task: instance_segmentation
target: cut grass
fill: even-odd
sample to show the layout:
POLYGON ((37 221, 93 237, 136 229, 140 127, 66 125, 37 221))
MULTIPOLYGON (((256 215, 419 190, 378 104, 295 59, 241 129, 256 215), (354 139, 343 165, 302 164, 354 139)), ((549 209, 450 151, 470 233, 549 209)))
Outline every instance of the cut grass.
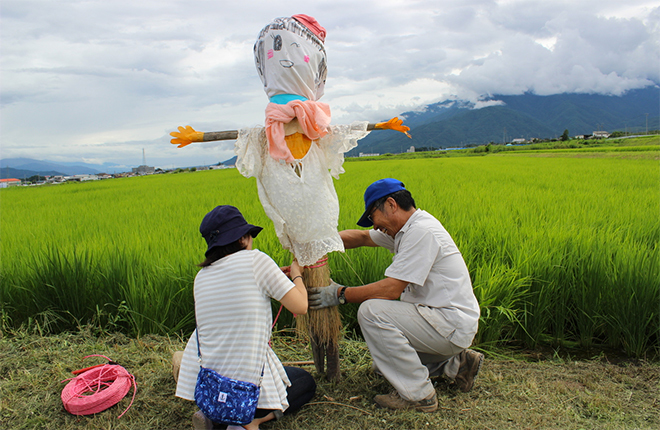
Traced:
MULTIPOLYGON (((457 392, 446 381, 439 381, 436 388, 440 404, 439 410, 433 414, 378 409, 372 402, 373 395, 387 392, 391 389, 387 381, 373 374, 368 350, 363 342, 345 339, 341 344, 343 379, 338 383, 330 383, 308 366, 318 384, 316 397, 295 416, 262 425, 263 429, 427 429, 431 428, 564 429, 598 428, 603 429, 655 429, 660 427, 660 364, 640 361, 629 361, 613 364, 603 355, 582 361, 537 353, 533 358, 523 356, 504 358, 493 353, 489 354, 473 390, 469 393, 457 392)), ((171 374, 170 359, 172 352, 183 348, 186 340, 154 335, 131 339, 121 334, 94 336, 88 326, 77 332, 44 337, 22 330, 0 337, 0 427, 10 429, 191 429, 191 418, 196 408, 194 403, 174 397, 175 384, 171 374), (120 420, 116 417, 129 405, 131 393, 116 406, 92 416, 73 416, 64 410, 60 397, 64 384, 59 382, 72 376, 70 371, 102 362, 96 357, 81 362, 82 357, 91 354, 103 354, 115 360, 136 376, 138 388, 134 404, 120 420)), ((312 360, 307 345, 297 338, 279 334, 274 337, 273 346, 283 362, 312 360)))

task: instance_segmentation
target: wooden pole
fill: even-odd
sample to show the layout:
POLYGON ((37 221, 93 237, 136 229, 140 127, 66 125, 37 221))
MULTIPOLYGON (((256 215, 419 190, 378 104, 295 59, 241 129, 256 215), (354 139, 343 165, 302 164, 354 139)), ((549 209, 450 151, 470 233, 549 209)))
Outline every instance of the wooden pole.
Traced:
MULTIPOLYGON (((237 139, 238 135, 238 130, 226 130, 228 131, 204 132, 203 142, 211 141, 228 140, 232 140, 237 139)), ((370 123, 366 126, 368 131, 379 130, 374 123, 370 123)))
POLYGON ((204 132, 203 141, 211 141, 226 140, 230 140, 237 139, 238 135, 238 130, 230 130, 228 131, 208 132, 204 132))

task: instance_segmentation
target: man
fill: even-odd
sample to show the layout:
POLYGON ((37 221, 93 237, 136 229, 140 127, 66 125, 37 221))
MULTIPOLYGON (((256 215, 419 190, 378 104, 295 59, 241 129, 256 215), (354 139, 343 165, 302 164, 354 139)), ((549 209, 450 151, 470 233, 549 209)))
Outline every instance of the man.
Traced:
POLYGON ((382 246, 394 253, 392 264, 386 270, 384 279, 364 286, 347 287, 332 283, 331 287, 310 289, 310 310, 347 303, 361 303, 358 312, 358 320, 373 360, 375 370, 380 373, 391 383, 395 390, 391 394, 375 396, 374 400, 381 407, 393 409, 414 409, 425 412, 434 412, 438 406, 437 396, 429 377, 443 374, 455 383, 464 393, 471 389, 484 358, 481 353, 468 349, 477 330, 480 310, 473 292, 467 267, 453 240, 438 220, 428 213, 416 208, 414 200, 402 182, 395 179, 388 178, 373 182, 364 193, 365 211, 357 224, 362 227, 374 226, 372 230, 344 230, 339 233, 346 249, 364 246, 382 246))

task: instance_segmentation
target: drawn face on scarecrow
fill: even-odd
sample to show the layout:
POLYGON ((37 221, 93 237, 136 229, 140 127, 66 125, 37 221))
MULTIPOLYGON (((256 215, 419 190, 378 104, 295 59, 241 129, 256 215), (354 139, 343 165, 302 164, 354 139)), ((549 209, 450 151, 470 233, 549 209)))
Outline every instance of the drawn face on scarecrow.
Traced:
POLYGON ((278 18, 262 30, 254 46, 255 63, 267 95, 270 98, 276 95, 288 94, 300 96, 316 102, 323 94, 325 81, 327 73, 326 54, 322 41, 306 27, 292 18, 278 18))

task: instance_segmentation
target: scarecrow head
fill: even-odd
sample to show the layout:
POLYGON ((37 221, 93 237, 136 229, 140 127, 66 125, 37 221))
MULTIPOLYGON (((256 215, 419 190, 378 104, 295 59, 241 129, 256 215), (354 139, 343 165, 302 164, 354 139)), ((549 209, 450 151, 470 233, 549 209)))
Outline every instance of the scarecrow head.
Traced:
POLYGON ((278 18, 263 28, 254 46, 255 63, 267 96, 274 102, 285 103, 292 99, 305 99, 316 101, 323 95, 327 71, 327 58, 323 43, 325 39, 325 29, 319 25, 315 19, 306 15, 296 15, 292 17, 278 18))

